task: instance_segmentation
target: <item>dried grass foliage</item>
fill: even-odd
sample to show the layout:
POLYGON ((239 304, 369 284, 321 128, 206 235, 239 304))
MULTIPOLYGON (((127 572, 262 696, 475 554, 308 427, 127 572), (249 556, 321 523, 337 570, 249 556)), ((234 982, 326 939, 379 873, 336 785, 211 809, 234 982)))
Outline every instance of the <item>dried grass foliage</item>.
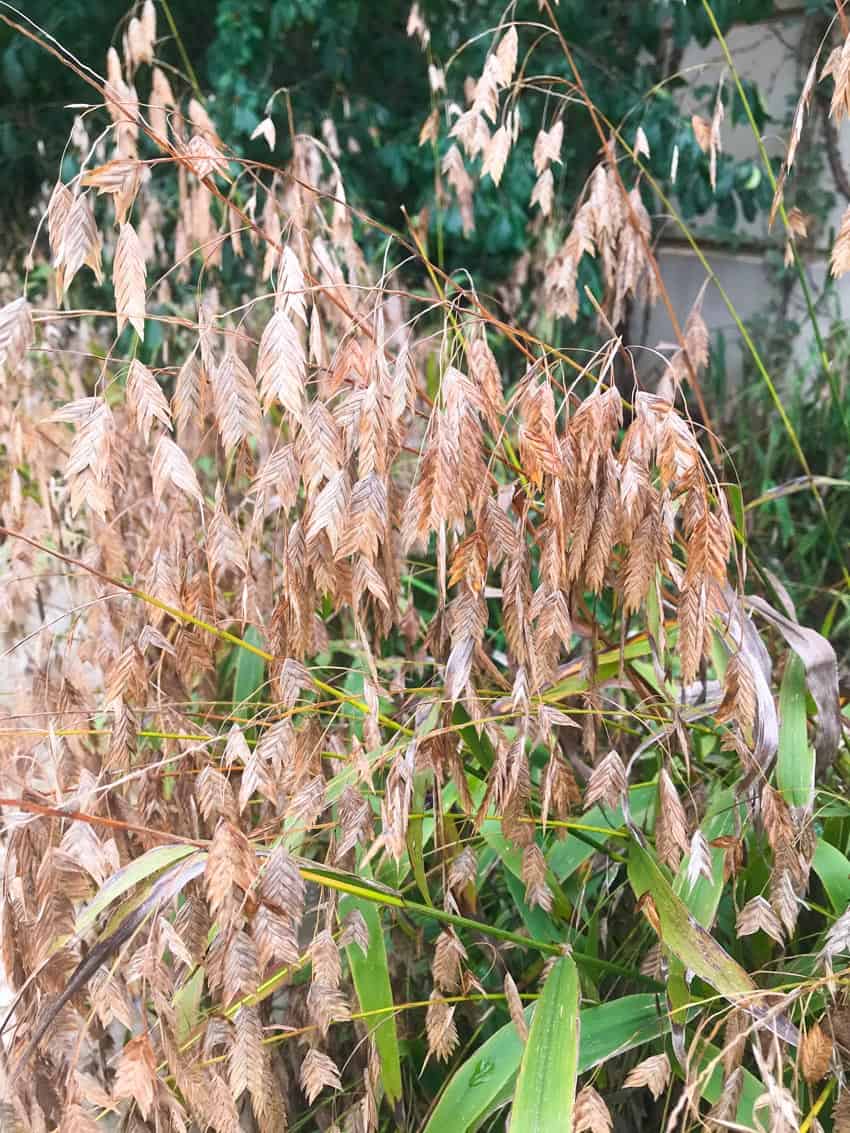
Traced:
MULTIPOLYGON (((16 708, 37 726, 3 732, 4 791, 21 803, 8 817, 2 956, 15 996, 8 1111, 22 1128, 94 1129, 93 1116, 114 1108, 165 1128, 207 1127, 232 1133, 249 1109, 258 1129, 276 1130, 325 1091, 356 1090, 355 1107, 339 1104, 350 1128, 378 1128, 375 1064, 364 1044, 341 946, 365 939, 363 925, 341 924, 332 891, 307 895, 302 858, 349 870, 360 860, 405 859, 423 789, 455 792, 453 819, 470 839, 489 813, 518 851, 526 904, 549 913, 556 899, 536 828, 597 804, 616 812, 627 798, 633 748, 609 704, 618 680, 596 681, 594 600, 609 601, 625 644, 648 629, 656 645, 654 664, 687 694, 724 641, 729 655, 722 695, 708 706, 748 778, 774 754, 761 742, 766 712, 751 648, 742 643, 735 533, 727 502, 678 394, 684 379, 707 364, 708 334, 696 308, 660 394, 637 389, 627 404, 610 379, 615 342, 574 380, 554 349, 514 349, 509 375, 497 361, 517 340, 471 291, 435 303, 444 326, 365 262, 328 147, 297 136, 290 168, 273 173, 244 164, 250 200, 233 193, 235 162, 200 103, 181 104, 155 60, 153 4, 128 24, 123 58, 111 49, 104 100, 113 125, 108 160, 52 192, 45 217, 57 304, 68 301, 83 270, 112 279, 117 335, 130 326, 140 342, 86 373, 34 362, 61 313, 17 298, 0 309, 0 434, 10 453, 27 455, 30 491, 12 474, 5 483, 10 582, 0 604, 12 624, 32 607, 39 543, 61 547, 75 566, 67 588, 78 614, 58 665, 42 637, 16 708), (115 873, 175 834, 206 850, 205 865, 134 918, 108 959, 85 968, 94 935, 75 931, 79 912, 115 873), (257 628, 266 670, 258 702, 220 710, 218 665, 257 628), (467 778, 457 712, 496 755, 475 800, 467 778), (363 677, 357 694, 315 676, 318 656, 333 655, 341 638, 363 677), (245 265, 245 298, 228 308, 214 283, 225 250, 245 265), (197 309, 170 316, 171 275, 189 280, 200 264, 197 309), (306 1045, 278 1043, 266 980, 285 986, 286 1026, 306 1045), (152 319, 170 336, 162 365, 147 366, 139 354, 152 319), (425 564, 432 569, 434 606, 424 618, 412 589, 425 564), (157 184, 173 179, 179 205, 172 228, 163 218, 157 184), (562 681, 581 672, 581 693, 564 693, 562 681), (58 820, 61 811, 87 814, 88 824, 58 820)), ((630 296, 656 297, 649 218, 637 182, 624 197, 612 167, 601 161, 546 272, 542 300, 553 315, 576 318, 578 260, 597 256, 606 284, 605 317, 617 323, 630 296)), ((499 184, 520 124, 501 103, 517 71, 517 30, 501 34, 454 121, 442 171, 470 229, 475 185, 464 158, 499 184)), ((765 784, 757 810, 772 852, 769 890, 738 910, 737 933, 792 936, 814 849, 780 796, 765 784)), ((657 857, 675 872, 687 856, 689 885, 713 878, 711 849, 726 849, 724 879, 736 871, 736 844, 707 843, 672 764, 659 773, 653 833, 657 857)), ((463 939, 450 927, 438 935, 429 961, 433 987, 424 1018, 429 1057, 445 1064, 462 1042, 454 997, 476 986, 463 939)), ((478 867, 475 850, 438 829, 444 910, 466 907, 478 867)), ((564 127, 559 119, 536 134, 532 204, 549 216, 564 127)), ((826 1075, 834 1047, 825 1026, 811 1027, 801 1048, 801 1074, 812 1084, 826 1075)), ((611 1133, 612 1116, 589 1083, 578 1094, 574 1129, 611 1133)), ((660 1097, 672 1071, 664 1053, 644 1059, 624 1081, 660 1097)), ((512 1022, 523 1041, 528 1033, 519 990, 509 972, 502 984, 512 1022)), ((706 153, 718 151, 722 102, 712 123, 693 122, 706 153)), ((826 961, 847 944, 841 919, 827 937, 826 961)), ((665 739, 681 726, 674 704, 664 704, 665 739)), ((408 31, 422 40, 428 31, 414 4, 408 31)), ((832 271, 843 270, 841 227, 832 271)))

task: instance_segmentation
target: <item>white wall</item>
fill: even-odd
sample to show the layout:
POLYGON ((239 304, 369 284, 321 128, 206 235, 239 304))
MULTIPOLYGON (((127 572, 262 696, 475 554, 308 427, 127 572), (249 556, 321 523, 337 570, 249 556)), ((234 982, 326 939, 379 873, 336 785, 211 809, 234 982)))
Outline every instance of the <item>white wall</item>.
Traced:
MULTIPOLYGON (((804 20, 799 13, 761 25, 734 28, 727 40, 740 75, 757 82, 773 121, 767 124, 763 140, 770 156, 784 155, 787 141, 789 108, 795 105, 810 59, 798 59, 804 20)), ((777 292, 771 287, 758 245, 768 240, 780 251, 784 246, 783 228, 779 217, 768 234, 766 216, 759 216, 753 224, 742 222, 737 231, 756 246, 747 251, 712 250, 706 256, 741 317, 746 320, 778 302, 777 292)), ((658 247, 660 267, 677 315, 682 324, 707 275, 671 222, 663 233, 658 247)), ((704 49, 690 47, 681 64, 690 82, 715 87, 722 75, 728 90, 734 82, 718 43, 704 49)), ((830 230, 836 231, 846 202, 836 193, 837 207, 821 226, 817 245, 800 250, 815 295, 822 289, 830 256, 830 230)), ((716 287, 710 284, 704 299, 703 314, 711 331, 726 330, 728 364, 733 378, 740 365, 740 339, 731 316, 716 287)), ((723 151, 739 158, 759 159, 756 141, 747 125, 733 127, 729 114, 722 126, 723 151)), ((672 342, 673 330, 663 303, 659 302, 651 313, 646 345, 672 342)), ((793 358, 802 365, 807 361, 813 332, 807 325, 791 348, 793 358)), ((844 122, 839 129, 839 141, 846 168, 850 171, 850 123, 844 122)), ((794 290, 789 314, 806 325, 805 307, 799 285, 794 290)), ((850 309, 850 274, 837 284, 842 307, 850 309)), ((807 130, 821 132, 819 123, 807 117, 807 130)), ((786 0, 777 6, 799 9, 800 5, 786 0)), ((695 222, 697 230, 711 220, 708 216, 695 222)), ((639 323, 633 329, 633 337, 640 338, 639 323)), ((825 79, 826 88, 831 95, 832 79, 825 79)), ((831 175, 826 171, 827 184, 832 187, 831 175)))

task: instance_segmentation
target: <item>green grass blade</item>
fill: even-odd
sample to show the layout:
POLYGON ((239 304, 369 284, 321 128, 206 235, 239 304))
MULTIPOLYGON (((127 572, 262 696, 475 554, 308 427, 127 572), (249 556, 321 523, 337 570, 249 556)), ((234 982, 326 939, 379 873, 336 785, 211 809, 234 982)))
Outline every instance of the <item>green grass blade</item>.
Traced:
MULTIPOLYGON (((508 841, 502 832, 500 819, 486 818, 481 825, 481 833, 485 841, 498 855, 506 870, 515 877, 521 879, 522 875, 522 851, 517 848, 515 844, 508 841)), ((546 881, 553 895, 553 910, 556 915, 566 919, 571 915, 571 907, 552 870, 547 868, 546 881)), ((588 855, 592 854, 593 850, 589 848, 588 855)))
POLYGON ((452 721, 464 746, 473 756, 481 770, 486 774, 495 763, 495 754, 486 733, 479 734, 471 722, 468 714, 462 705, 455 704, 452 715, 452 721))
MULTIPOLYGON (((513 1024, 509 1023, 501 1028, 476 1050, 454 1073, 430 1117, 422 1133, 467 1133, 478 1128, 491 1112, 510 1098, 523 1053, 523 1044, 513 1024)), ((639 994, 622 997, 608 1003, 584 1009, 581 1013, 578 1072, 582 1073, 618 1054, 659 1037, 669 1030, 669 1017, 659 1013, 657 997, 652 994, 639 994)), ((529 1007, 525 1013, 530 1019, 533 1008, 529 1007)))
POLYGON ((639 898, 647 894, 651 896, 660 921, 660 935, 664 943, 684 965, 726 997, 732 1000, 752 992, 756 986, 749 975, 690 913, 686 905, 673 889, 649 850, 639 843, 636 837, 629 855, 628 874, 635 896, 639 898))
MULTIPOLYGON (((704 1075, 711 1066, 710 1074, 700 1078, 700 1093, 709 1103, 714 1104, 720 1100, 726 1087, 726 1077, 718 1048, 712 1044, 707 1043, 699 1049, 697 1074, 704 1075)), ((764 1127, 758 1123, 754 1114, 755 1103, 764 1093, 764 1084, 749 1071, 744 1068, 742 1072, 742 1086, 736 1114, 736 1127, 742 1130, 759 1130, 764 1127)))
POLYGON ((666 1013, 659 1013, 659 1001, 657 995, 645 994, 622 996, 612 1001, 584 1009, 581 1014, 580 1053, 578 1071, 583 1073, 622 1053, 665 1034, 669 1029, 669 1018, 666 1013))
POLYGON ((408 821, 407 842, 408 857, 417 887, 427 905, 433 904, 429 891, 424 859, 424 813, 427 777, 423 772, 414 776, 413 814, 408 821))
POLYGON ((205 975, 205 969, 199 966, 185 982, 175 992, 172 1000, 175 1012, 177 1042, 184 1042, 193 1032, 203 1017, 201 1008, 205 975))
POLYGON ((510 1124, 510 1133, 560 1133, 564 1129, 571 1129, 578 1069, 580 1024, 578 972, 572 957, 564 956, 555 965, 545 982, 542 994, 536 1006, 527 1042, 522 1057, 510 1124))
POLYGON ((375 905, 364 899, 345 896, 341 899, 339 909, 342 918, 356 909, 363 917, 369 932, 368 948, 365 955, 356 943, 349 945, 346 952, 362 1013, 386 1012, 377 1016, 375 1020, 365 1019, 377 1047, 381 1068, 381 1079, 388 1102, 393 1105, 400 1100, 402 1093, 401 1067, 396 1019, 393 1010, 393 1001, 384 936, 379 913, 375 905))
MULTIPOLYGON (((234 675, 233 692, 234 714, 239 715, 255 699, 262 688, 265 680, 265 661, 260 653, 241 649, 236 652, 234 660, 234 675)), ((258 650, 262 648, 263 642, 259 632, 254 626, 248 626, 243 640, 258 650)))
MULTIPOLYGON (((547 854, 547 861, 557 879, 563 883, 597 852, 596 848, 569 833, 568 838, 556 840, 547 854)), ((656 788, 654 784, 637 784, 629 788, 629 810, 633 820, 638 826, 642 826, 648 811, 655 805, 656 788)), ((612 833, 619 832, 626 822, 621 808, 612 809, 595 806, 582 815, 582 822, 589 827, 597 827, 600 831, 610 827, 612 833)), ((605 842, 605 833, 596 833, 593 838, 605 842)))
POLYGON ((78 935, 85 932, 94 925, 98 917, 118 898, 141 882, 151 878, 197 851, 197 847, 185 844, 157 846, 146 852, 109 877, 94 897, 80 912, 75 923, 75 931, 78 935))
MULTIPOLYGON (((716 847, 711 849, 712 881, 701 875, 692 887, 687 876, 690 854, 686 855, 673 882, 674 893, 681 899, 692 917, 706 930, 711 930, 724 887, 723 849, 716 847)), ((716 792, 702 827, 702 831, 709 844, 714 839, 734 832, 737 808, 733 789, 716 792)), ((686 977, 686 966, 677 955, 670 955, 669 960, 667 997, 677 1022, 681 1024, 693 997, 690 984, 686 977)))
POLYGON ((835 912, 840 916, 850 905, 850 860, 838 849, 822 839, 819 838, 812 861, 812 867, 818 875, 835 912))
POLYGON ((539 906, 530 907, 525 900, 525 887, 521 880, 509 871, 505 871, 504 878, 507 889, 511 896, 523 922, 531 935, 538 939, 558 944, 563 939, 563 930, 558 927, 549 915, 539 906))
POLYGON ((779 706, 780 716, 779 746, 777 760, 777 782, 784 799, 790 806, 805 807, 811 803, 814 789, 815 759, 813 750, 808 742, 806 716, 806 670, 803 661, 793 652, 788 658, 781 685, 779 706))
MULTIPOLYGON (((674 891, 684 902, 691 913, 704 928, 711 929, 724 888, 723 866, 724 850, 715 846, 711 850, 712 880, 700 876, 692 887, 689 883, 687 876, 690 854, 686 855, 673 884, 674 891)), ((716 792, 701 827, 703 833, 709 845, 716 838, 733 834, 738 807, 733 788, 716 792)))

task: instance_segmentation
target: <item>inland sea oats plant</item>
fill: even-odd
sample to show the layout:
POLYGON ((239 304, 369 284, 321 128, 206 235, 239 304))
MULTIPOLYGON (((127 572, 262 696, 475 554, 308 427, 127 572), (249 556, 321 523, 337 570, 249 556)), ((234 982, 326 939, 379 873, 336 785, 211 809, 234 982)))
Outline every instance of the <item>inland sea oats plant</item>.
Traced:
MULTIPOLYGON (((2 953, 9 1003, 3 1020, 2 1122, 10 1130, 392 1129, 549 1131, 850 1129, 843 1065, 850 1054, 850 810, 842 789, 843 728, 834 650, 751 577, 739 499, 717 475, 721 447, 700 389, 710 341, 698 304, 680 326, 654 255, 652 208, 673 209, 645 166, 649 142, 600 116, 548 0, 532 25, 506 17, 487 34, 487 60, 458 96, 429 53, 425 5, 412 6, 407 31, 423 45, 435 99, 421 138, 442 154, 434 173, 471 224, 477 179, 509 177, 539 35, 558 37, 566 63, 534 142, 532 208, 543 216, 526 330, 463 274, 432 262, 421 225, 394 233, 349 198, 331 141, 299 134, 283 109, 258 122, 258 137, 289 129, 288 165, 242 160, 218 133, 211 108, 158 58, 158 12, 149 0, 129 14, 102 76, 6 4, 0 19, 62 58, 91 92, 68 145, 73 170, 50 189, 19 290, 0 310, 0 554, 9 692, 0 719, 4 851, 2 953), (616 327, 635 298, 668 304, 677 340, 659 384, 646 388, 616 327), (596 166, 571 216, 557 215, 553 185, 569 114, 590 114, 600 139, 596 166), (546 341, 543 330, 593 303, 601 336, 592 355, 546 341), (603 290, 584 291, 579 267, 592 258, 603 290)), ((712 169, 722 140, 721 92, 712 118, 692 125, 712 169)), ((850 75, 848 39, 827 65, 839 117, 850 75)), ((848 267, 843 224, 832 269, 848 267)), ((793 137, 776 200, 793 167, 793 137)))

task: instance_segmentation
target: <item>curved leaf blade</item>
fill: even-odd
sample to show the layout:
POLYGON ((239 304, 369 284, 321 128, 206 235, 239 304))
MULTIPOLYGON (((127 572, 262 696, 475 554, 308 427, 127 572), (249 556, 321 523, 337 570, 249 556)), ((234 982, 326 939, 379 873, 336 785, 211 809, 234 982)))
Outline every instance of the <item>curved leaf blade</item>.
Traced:
POLYGON ((118 898, 141 882, 157 874, 192 854, 197 853, 197 846, 182 843, 173 845, 160 845, 149 850, 109 877, 91 901, 80 911, 75 924, 75 933, 80 935, 93 926, 99 916, 118 898))
POLYGON ((687 906, 676 893, 649 851, 635 837, 629 854, 628 877, 635 895, 638 899, 647 895, 651 897, 660 922, 660 936, 664 943, 684 965, 726 997, 733 1001, 756 990, 756 985, 744 968, 734 960, 689 911, 687 906))
POLYGON ((850 905, 850 860, 837 848, 821 838, 817 843, 811 867, 819 876, 832 906, 837 915, 841 915, 850 905))

